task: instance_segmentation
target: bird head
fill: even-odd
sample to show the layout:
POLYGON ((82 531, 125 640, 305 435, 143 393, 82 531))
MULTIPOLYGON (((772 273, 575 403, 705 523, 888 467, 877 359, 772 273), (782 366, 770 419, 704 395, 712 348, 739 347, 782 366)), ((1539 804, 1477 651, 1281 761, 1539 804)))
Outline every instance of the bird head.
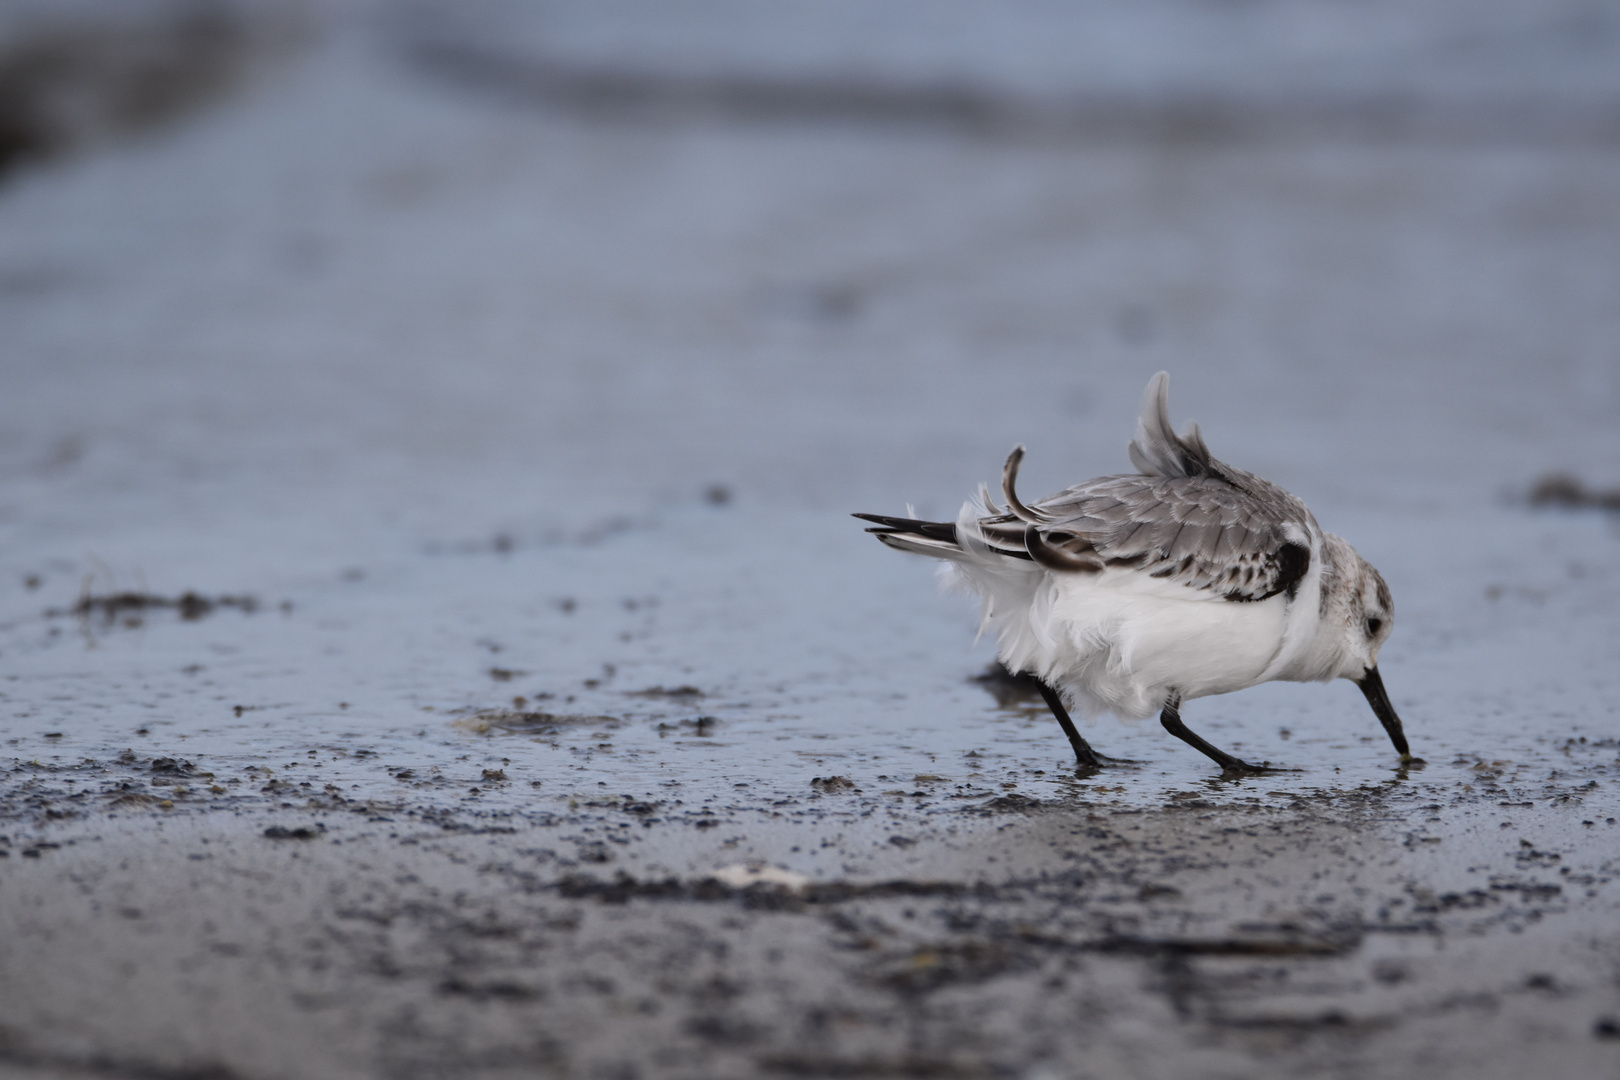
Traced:
POLYGON ((1331 572, 1325 573, 1322 584, 1322 612, 1327 630, 1338 639, 1340 658, 1336 675, 1353 680, 1361 690, 1404 761, 1413 761, 1401 721, 1387 695, 1377 664, 1380 649, 1393 631, 1393 599, 1388 586, 1378 571, 1341 538, 1329 535, 1325 547, 1331 572))

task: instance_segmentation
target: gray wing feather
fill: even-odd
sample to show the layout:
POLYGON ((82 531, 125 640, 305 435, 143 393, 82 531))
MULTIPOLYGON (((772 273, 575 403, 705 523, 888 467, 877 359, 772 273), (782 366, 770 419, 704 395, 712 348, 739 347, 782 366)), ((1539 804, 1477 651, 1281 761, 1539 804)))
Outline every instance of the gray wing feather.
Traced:
POLYGON ((981 505, 988 513, 966 538, 953 525, 862 514, 856 515, 881 527, 870 530, 891 547, 947 559, 978 558, 962 547, 1031 562, 1057 573, 1098 573, 1110 567, 1127 567, 1236 601, 1254 601, 1294 590, 1309 568, 1312 539, 1321 532, 1303 503, 1277 485, 1214 459, 1195 424, 1179 437, 1170 425, 1167 375, 1161 371, 1148 385, 1129 457, 1142 474, 1101 477, 1026 505, 1018 496, 1014 485, 1025 450, 1018 446, 1008 458, 1003 475, 1004 513, 981 488, 981 505))
POLYGON ((1212 589, 1232 600, 1258 600, 1291 589, 1309 566, 1309 537, 1315 522, 1299 500, 1265 481, 1249 477, 1249 490, 1236 489, 1224 475, 1181 477, 1125 475, 1099 478, 1028 507, 1051 522, 1035 524, 1004 515, 984 521, 985 534, 996 538, 998 546, 1010 546, 1014 529, 1026 534, 1025 546, 1035 560, 1056 570, 1128 566, 1198 589, 1212 589), (1034 532, 1039 546, 1056 556, 1042 559, 1026 536, 1034 532))
POLYGON ((1143 475, 1168 477, 1204 475, 1209 472, 1213 460, 1195 422, 1190 425, 1186 435, 1177 436, 1171 424, 1168 403, 1169 374, 1161 371, 1153 377, 1145 391, 1140 410, 1137 437, 1129 444, 1128 451, 1131 462, 1143 475))
POLYGON ((1023 547, 1034 560, 1052 569, 1087 570, 1126 565, 1198 589, 1211 589, 1232 600, 1258 600, 1294 589, 1309 567, 1311 535, 1320 530, 1302 502, 1278 486, 1213 458, 1195 423, 1182 436, 1173 432, 1168 407, 1168 374, 1161 372, 1150 381, 1143 399, 1136 438, 1130 445, 1130 458, 1142 474, 1101 477, 1025 506, 1011 488, 1023 450, 1016 451, 1004 476, 1007 498, 1017 513, 989 517, 981 524, 996 547, 1013 547, 1017 533, 1025 533, 1023 547))

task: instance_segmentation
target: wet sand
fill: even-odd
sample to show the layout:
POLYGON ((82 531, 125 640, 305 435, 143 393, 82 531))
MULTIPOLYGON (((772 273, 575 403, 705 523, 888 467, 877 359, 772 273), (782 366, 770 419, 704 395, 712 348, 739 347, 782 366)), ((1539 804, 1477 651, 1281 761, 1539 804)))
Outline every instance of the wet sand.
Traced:
POLYGON ((539 819, 414 811, 409 801, 325 809, 218 806, 206 814, 132 815, 12 837, 5 872, 6 1076, 1179 1076, 1608 1075, 1620 1050, 1620 996, 1614 984, 1615 821, 1584 824, 1578 799, 1499 807, 1479 798, 1431 805, 1414 785, 1391 782, 1280 808, 1214 804, 1191 791, 1162 808, 1128 811, 1072 800, 967 799, 943 810, 939 791, 805 795, 779 810, 743 801, 698 813, 606 796, 539 819), (755 864, 810 866, 800 882, 725 885, 714 871, 755 864))

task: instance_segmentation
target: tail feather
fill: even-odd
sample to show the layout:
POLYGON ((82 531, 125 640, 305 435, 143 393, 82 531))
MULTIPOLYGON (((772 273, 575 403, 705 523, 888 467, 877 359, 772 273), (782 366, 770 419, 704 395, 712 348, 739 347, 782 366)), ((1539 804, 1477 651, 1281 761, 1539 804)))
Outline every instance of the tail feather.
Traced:
POLYGON ((932 522, 916 519, 858 513, 853 516, 876 524, 880 527, 866 530, 888 546, 900 550, 939 558, 956 559, 962 557, 962 551, 957 542, 957 530, 954 523, 932 522))
POLYGON ((955 544, 914 534, 871 530, 883 544, 896 550, 950 560, 962 560, 965 556, 961 548, 955 544))
POLYGON ((881 528, 865 530, 870 533, 901 532, 916 533, 935 539, 954 543, 956 539, 956 527, 954 523, 932 522, 917 519, 859 513, 853 513, 854 517, 877 524, 881 528))

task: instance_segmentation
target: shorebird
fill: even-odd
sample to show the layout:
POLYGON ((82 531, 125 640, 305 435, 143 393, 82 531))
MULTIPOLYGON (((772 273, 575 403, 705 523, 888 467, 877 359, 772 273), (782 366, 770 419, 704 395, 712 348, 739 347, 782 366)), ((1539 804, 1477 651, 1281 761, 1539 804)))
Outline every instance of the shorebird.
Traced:
POLYGON ((1033 675, 1085 773, 1110 763, 1081 737, 1068 710, 1140 720, 1158 710, 1163 728, 1214 760, 1227 773, 1272 772, 1268 763, 1252 765, 1210 744, 1189 729, 1179 715, 1184 702, 1276 680, 1306 682, 1349 678, 1361 689, 1404 763, 1415 762, 1376 663, 1393 627, 1393 599, 1382 576, 1343 539, 1323 530, 1301 500, 1271 482, 1214 459, 1194 423, 1180 436, 1171 428, 1167 373, 1160 372, 1148 383, 1129 456, 1138 473, 1098 477, 1027 505, 1016 493, 1016 479, 1025 449, 1016 447, 1003 466, 1001 509, 984 484, 952 523, 865 514, 853 515, 878 526, 867 530, 891 548, 944 559, 946 581, 982 597, 981 629, 996 633, 999 659, 1011 673, 1033 675))

